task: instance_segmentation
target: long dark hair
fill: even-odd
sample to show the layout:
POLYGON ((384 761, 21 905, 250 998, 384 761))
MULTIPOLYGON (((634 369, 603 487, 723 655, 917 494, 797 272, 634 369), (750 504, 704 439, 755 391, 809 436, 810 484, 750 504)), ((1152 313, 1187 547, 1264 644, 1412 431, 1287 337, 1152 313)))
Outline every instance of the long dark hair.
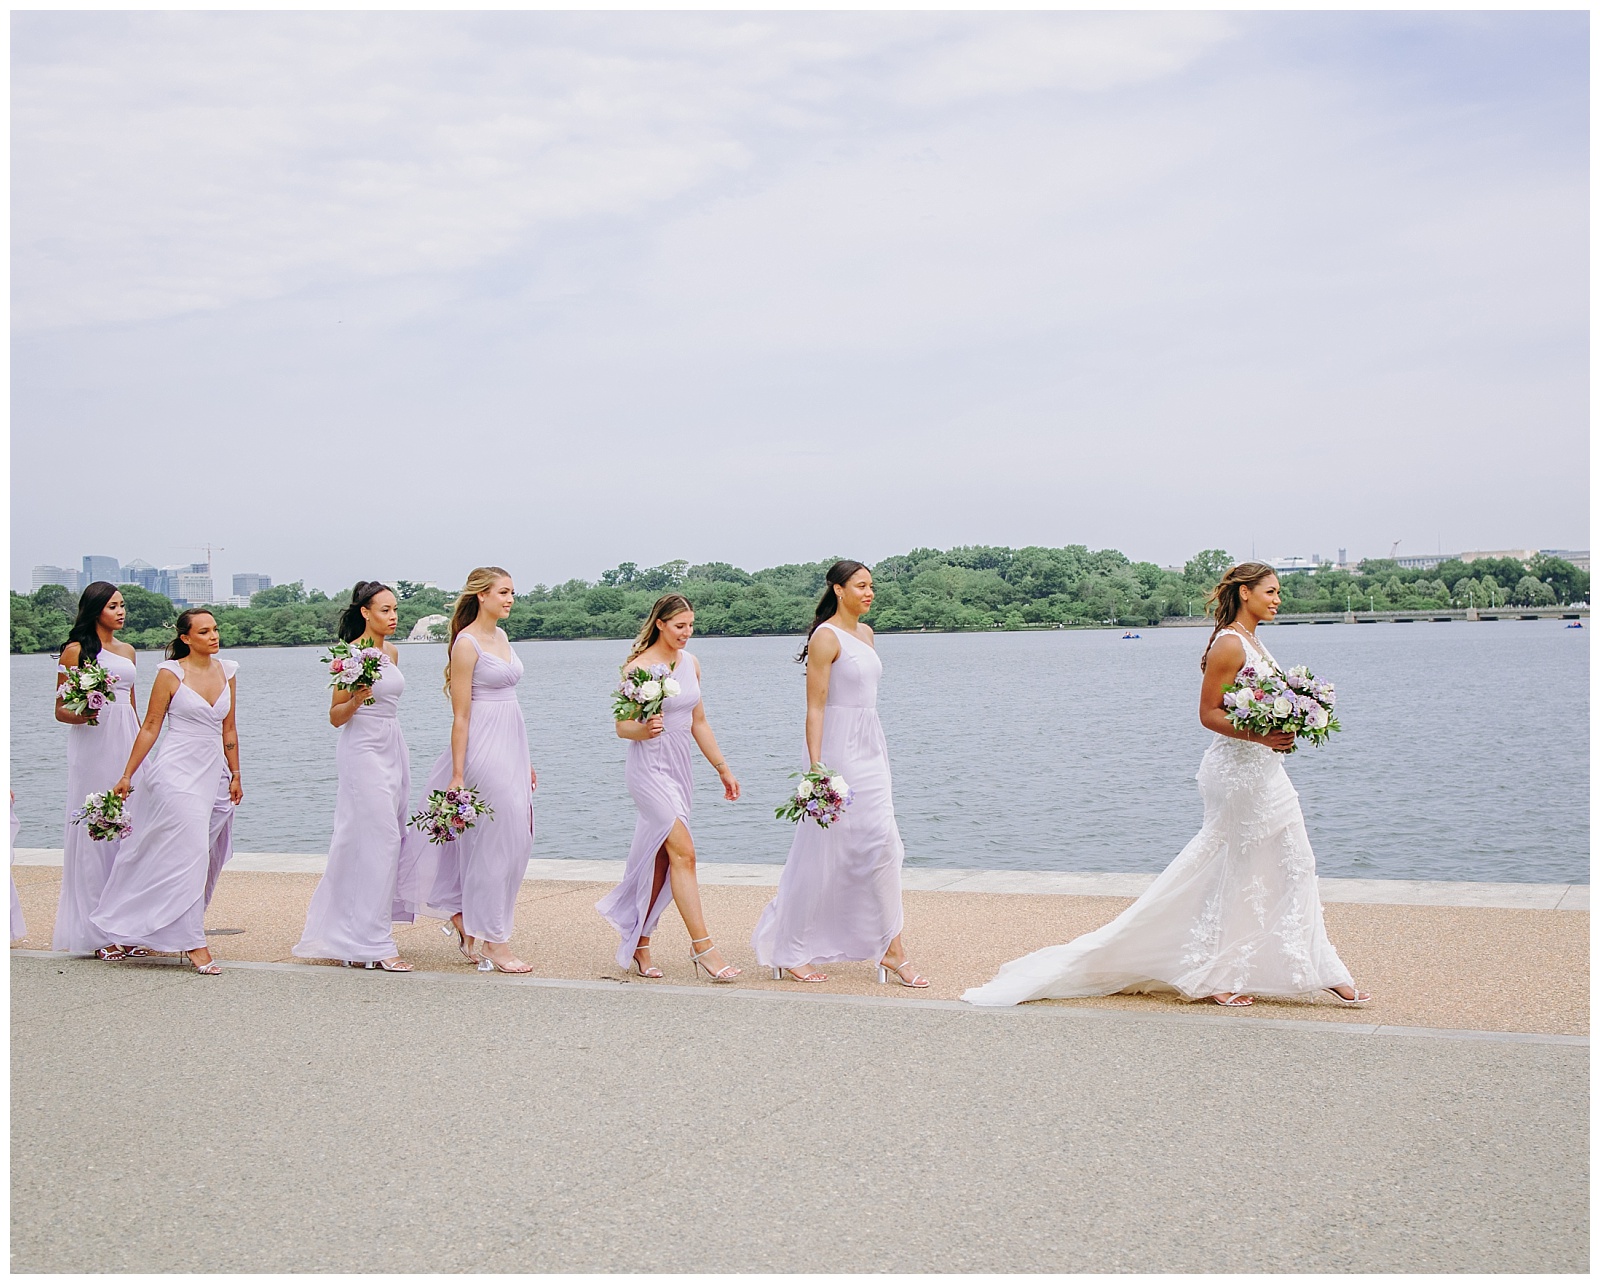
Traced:
POLYGON ((96 660, 102 648, 98 627, 100 617, 111 597, 120 591, 118 586, 106 581, 95 581, 84 590, 79 600, 76 618, 66 641, 68 645, 75 642, 79 645, 79 663, 96 660))
POLYGON ((385 591, 394 592, 388 585, 375 581, 358 581, 352 590, 350 602, 340 616, 337 633, 341 641, 352 642, 360 638, 367 628, 367 622, 362 614, 362 608, 368 605, 378 593, 385 591))
POLYGON ((804 663, 807 659, 810 639, 818 627, 837 613, 839 597, 835 587, 842 588, 859 570, 868 569, 863 562, 843 559, 834 563, 826 573, 824 591, 817 605, 812 623, 807 631, 806 641, 796 658, 797 662, 804 663))
POLYGON ((174 660, 186 657, 191 653, 191 649, 183 639, 183 635, 189 631, 196 616, 203 615, 214 616, 213 612, 203 607, 190 607, 180 613, 175 623, 175 635, 167 650, 168 658, 174 660))
POLYGON ((1271 565, 1257 561, 1246 561, 1231 567, 1207 596, 1207 605, 1217 622, 1200 661, 1202 672, 1206 669, 1207 656, 1218 634, 1237 619, 1241 609, 1240 588, 1253 587, 1277 573, 1271 565))

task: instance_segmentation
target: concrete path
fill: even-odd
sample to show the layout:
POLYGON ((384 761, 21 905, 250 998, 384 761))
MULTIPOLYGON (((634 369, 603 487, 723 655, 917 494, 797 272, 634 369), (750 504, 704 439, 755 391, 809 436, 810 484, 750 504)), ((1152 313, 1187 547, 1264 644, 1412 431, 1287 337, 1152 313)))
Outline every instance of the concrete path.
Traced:
MULTIPOLYGON (((1538 884, 1408 880, 1318 878, 1322 902, 1484 908, 1589 910, 1588 884, 1538 884)), ((905 890, 1047 895, 1138 897, 1154 882, 1154 874, 920 868, 907 866, 901 874, 905 890)), ((619 882, 625 866, 625 861, 538 859, 531 860, 525 878, 529 881, 619 882)), ((322 873, 327 865, 325 853, 235 853, 227 868, 235 872, 292 873, 322 873)), ((699 881, 704 885, 776 887, 782 865, 715 862, 703 862, 698 865, 699 881)), ((60 867, 62 849, 16 849, 17 864, 60 867)))
POLYGON ((421 974, 388 976, 322 968, 238 965, 211 979, 160 962, 118 964, 12 956, 12 1269, 16 1271, 1581 1271, 1587 1269, 1588 1048, 1568 1042, 1459 1037, 1353 1037, 1351 1026, 1183 1020, 1053 1006, 997 1012, 851 998, 421 974))

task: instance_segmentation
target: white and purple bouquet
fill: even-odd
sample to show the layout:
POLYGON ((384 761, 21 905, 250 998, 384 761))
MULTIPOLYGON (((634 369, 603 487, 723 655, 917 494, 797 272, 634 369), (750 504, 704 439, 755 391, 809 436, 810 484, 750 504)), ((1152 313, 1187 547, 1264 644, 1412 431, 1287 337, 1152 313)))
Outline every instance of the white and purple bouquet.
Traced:
POLYGON ((132 832, 131 824, 126 820, 124 813, 124 800, 111 790, 86 795, 84 806, 72 815, 71 824, 85 824, 92 841, 113 841, 127 838, 132 832))
POLYGON ((457 790, 435 790, 429 794, 425 808, 410 817, 410 824, 428 837, 429 842, 439 844, 450 842, 472 827, 481 815, 493 819, 493 809, 482 800, 477 790, 470 788, 457 790))
MULTIPOLYGON (((384 655, 377 647, 355 648, 351 643, 340 641, 329 648, 321 660, 329 666, 330 686, 340 690, 351 691, 359 687, 370 688, 378 679, 384 655)), ((362 704, 375 704, 375 698, 369 695, 362 704)))
POLYGON ((1297 666, 1283 673, 1274 668, 1248 663, 1240 670, 1235 682, 1224 688, 1223 705, 1226 716, 1235 727, 1260 734, 1286 730, 1319 746, 1342 726, 1333 714, 1335 695, 1333 684, 1316 679, 1306 666, 1297 666))
POLYGON ((93 659, 84 659, 75 667, 58 666, 58 672, 66 675, 66 680, 58 686, 56 694, 67 711, 86 717, 88 726, 97 726, 99 712, 106 704, 115 702, 114 689, 121 681, 93 659))
POLYGON ((838 820, 853 800, 853 793, 844 778, 823 765, 819 764, 805 773, 791 773, 791 778, 800 777, 793 794, 781 805, 775 809, 775 817, 797 823, 809 819, 825 829, 838 820))
POLYGON ((674 666, 658 664, 647 668, 639 667, 624 671, 620 685, 614 695, 614 717, 616 721, 643 721, 660 713, 666 699, 677 696, 681 690, 680 684, 671 675, 674 666))

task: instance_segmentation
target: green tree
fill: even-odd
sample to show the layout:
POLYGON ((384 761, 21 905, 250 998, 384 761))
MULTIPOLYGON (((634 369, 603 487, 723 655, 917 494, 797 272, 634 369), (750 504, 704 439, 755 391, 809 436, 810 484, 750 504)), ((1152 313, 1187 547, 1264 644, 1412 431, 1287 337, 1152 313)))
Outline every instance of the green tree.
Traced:
POLYGON ((1234 563, 1234 559, 1226 550, 1214 548, 1202 551, 1185 563, 1184 578, 1197 586, 1208 589, 1216 585, 1225 573, 1234 563))
POLYGON ((154 629, 160 630, 169 629, 176 618, 176 609, 168 598, 135 585, 120 585, 126 608, 126 629, 130 632, 141 632, 154 629))
POLYGON ((1556 600, 1555 590, 1548 584, 1529 574, 1522 577, 1514 587, 1510 599, 1512 604, 1522 606, 1541 606, 1554 604, 1556 600))
POLYGON ((1541 554, 1530 563, 1529 573, 1550 587, 1555 595, 1555 600, 1564 604, 1587 601, 1589 590, 1589 575, 1564 559, 1548 555, 1541 554))
POLYGON ((250 608, 274 608, 294 605, 308 602, 309 597, 301 580, 293 583, 278 585, 258 591, 250 599, 250 608))

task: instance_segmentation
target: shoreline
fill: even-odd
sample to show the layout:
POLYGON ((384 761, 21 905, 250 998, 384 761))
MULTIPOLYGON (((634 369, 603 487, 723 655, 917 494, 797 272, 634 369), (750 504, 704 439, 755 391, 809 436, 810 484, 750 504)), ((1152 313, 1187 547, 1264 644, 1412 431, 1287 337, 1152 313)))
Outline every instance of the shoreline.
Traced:
MULTIPOLYGON (((1591 618, 1588 607, 1563 606, 1534 608, 1480 608, 1474 611, 1457 608, 1337 612, 1333 613, 1285 613, 1264 627, 1343 624, 1477 622, 1553 620, 1580 621, 1591 618)), ((1213 625, 1211 617, 1166 617, 1156 623, 1025 623, 1016 626, 975 629, 944 628, 878 629, 879 636, 894 637, 933 635, 989 635, 1021 633, 1138 631, 1144 629, 1202 628, 1213 625)), ((519 637, 512 642, 605 642, 628 641, 630 637, 619 634, 615 636, 549 637, 519 637)), ((279 650, 326 649, 332 641, 289 645, 238 643, 224 650, 279 650)), ((759 638, 803 638, 801 632, 772 632, 737 634, 698 631, 696 637, 724 639, 759 638)), ((395 645, 441 645, 444 639, 390 638, 395 645)), ((12 656, 57 654, 54 650, 30 652, 11 651, 12 656)), ((160 654, 162 647, 135 648, 137 653, 160 654)))
MULTIPOLYGON (((1542 910, 1586 912, 1591 908, 1588 883, 1497 883, 1467 880, 1354 879, 1319 877, 1319 895, 1325 904, 1348 904, 1542 910)), ((902 887, 908 891, 1013 895, 1136 898, 1157 878, 1155 873, 902 867, 902 887)), ((523 882, 578 882, 602 884, 620 881, 626 861, 577 858, 532 858, 523 882)), ((326 867, 326 853, 235 853, 224 867, 228 872, 321 875, 326 867)), ((783 865, 702 861, 697 863, 698 881, 705 886, 776 887, 783 865)), ((64 852, 58 848, 16 848, 13 863, 18 866, 60 868, 64 852)))

